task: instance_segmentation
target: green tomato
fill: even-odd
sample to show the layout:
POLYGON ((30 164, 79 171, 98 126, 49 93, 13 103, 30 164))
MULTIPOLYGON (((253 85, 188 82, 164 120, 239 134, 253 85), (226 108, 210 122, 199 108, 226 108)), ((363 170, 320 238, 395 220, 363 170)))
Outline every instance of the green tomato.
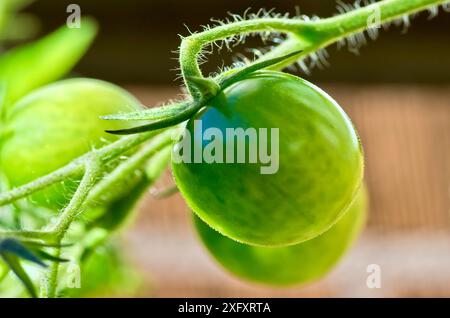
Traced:
MULTIPOLYGON (((20 186, 61 168, 76 158, 95 148, 99 148, 111 142, 115 141, 118 137, 105 133, 105 129, 117 129, 123 128, 124 124, 101 120, 99 116, 140 109, 140 103, 131 95, 119 87, 102 81, 89 79, 72 79, 55 83, 35 91, 19 101, 10 111, 0 132, 0 158, 0 167, 12 187, 20 186)), ((47 190, 37 193, 33 198, 37 203, 52 207, 61 207, 66 204, 77 181, 66 183, 66 189, 61 185, 51 187, 47 190)))
POLYGON ((351 206, 346 213, 331 229, 314 239, 295 245, 284 247, 259 247, 247 245, 231 240, 212 229, 196 216, 194 220, 196 229, 201 239, 215 259, 226 269, 243 279, 264 284, 282 286, 298 284, 310 282, 321 278, 333 268, 360 233, 366 220, 367 210, 367 196, 365 188, 362 188, 351 206))
POLYGON ((191 209, 207 224, 224 235, 244 243, 261 246, 282 246, 296 244, 313 238, 329 229, 346 211, 360 186, 363 175, 363 154, 357 133, 349 118, 334 100, 319 88, 300 78, 280 72, 266 71, 256 73, 228 88, 210 102, 208 106, 188 122, 186 138, 182 138, 182 144, 186 146, 185 139, 190 140, 191 147, 174 147, 174 153, 192 160, 171 160, 176 183, 191 209), (279 170, 273 174, 262 174, 262 168, 267 166, 261 158, 254 164, 249 161, 250 150, 246 150, 246 163, 237 163, 237 138, 229 138, 226 130, 230 128, 256 129, 260 150, 264 148, 264 136, 259 129, 279 129, 279 141, 268 138, 266 149, 278 150, 278 156, 273 156, 274 163, 278 158, 279 170), (223 138, 217 138, 220 151, 226 152, 234 147, 234 163, 194 163, 195 153, 204 153, 209 145, 203 137, 211 128, 220 130, 223 138))

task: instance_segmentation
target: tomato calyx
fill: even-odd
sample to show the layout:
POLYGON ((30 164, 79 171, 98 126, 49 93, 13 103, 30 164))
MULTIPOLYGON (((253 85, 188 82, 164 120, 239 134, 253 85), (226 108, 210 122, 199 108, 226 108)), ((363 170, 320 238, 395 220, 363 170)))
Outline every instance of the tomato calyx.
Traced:
POLYGON ((154 108, 146 111, 106 116, 101 118, 106 120, 150 121, 150 123, 143 125, 121 130, 106 130, 107 133, 118 135, 127 135, 140 133, 162 129, 177 125, 190 119, 194 116, 210 101, 221 93, 227 88, 245 79, 250 75, 265 68, 273 66, 302 53, 302 51, 294 51, 289 54, 260 62, 250 65, 227 77, 217 80, 193 76, 188 76, 184 79, 195 89, 197 94, 190 100, 173 105, 170 112, 163 111, 172 107, 170 106, 165 106, 158 108, 154 108))
POLYGON ((304 51, 300 50, 289 53, 289 54, 274 58, 265 60, 248 66, 231 75, 226 77, 221 80, 219 85, 222 91, 234 84, 239 82, 245 79, 250 75, 256 72, 265 68, 271 67, 283 62, 295 56, 299 55, 304 51))
POLYGON ((37 295, 35 287, 31 279, 24 269, 20 261, 25 260, 44 268, 49 267, 44 261, 60 263, 67 262, 70 260, 55 256, 45 251, 45 248, 61 248, 68 245, 56 244, 58 245, 38 242, 31 240, 21 240, 14 238, 0 238, 0 259, 4 261, 8 267, 18 278, 22 283, 30 295, 36 299, 37 295))
POLYGON ((196 90, 199 94, 199 99, 209 99, 215 97, 222 89, 215 81, 207 78, 204 78, 192 76, 187 76, 186 81, 190 83, 196 90))

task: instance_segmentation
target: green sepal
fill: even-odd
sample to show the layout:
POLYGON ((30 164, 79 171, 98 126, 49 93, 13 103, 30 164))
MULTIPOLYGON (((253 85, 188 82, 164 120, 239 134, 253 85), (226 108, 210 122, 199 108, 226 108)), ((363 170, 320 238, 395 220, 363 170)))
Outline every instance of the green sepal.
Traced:
POLYGON ((41 258, 52 262, 60 263, 69 262, 69 260, 54 256, 42 250, 37 249, 33 251, 41 258))
POLYGON ((14 239, 7 238, 0 242, 0 254, 3 258, 4 255, 13 254, 23 259, 31 262, 43 267, 48 266, 40 260, 30 249, 25 246, 20 242, 14 239))
POLYGON ((295 56, 299 55, 304 51, 300 50, 297 50, 286 55, 271 59, 266 60, 253 64, 252 64, 229 76, 220 81, 220 89, 223 90, 232 85, 238 82, 243 80, 251 74, 259 70, 276 65, 295 56))
POLYGON ((214 81, 210 79, 192 76, 188 76, 185 78, 187 86, 191 87, 191 86, 195 88, 200 94, 201 97, 206 98, 216 96, 217 94, 220 90, 221 89, 219 85, 214 81))
POLYGON ((152 131, 174 126, 183 122, 189 119, 199 111, 203 106, 204 102, 200 100, 195 103, 191 102, 189 107, 181 111, 177 114, 171 117, 167 117, 160 120, 154 121, 144 125, 132 128, 119 130, 107 130, 106 132, 111 134, 120 135, 127 135, 152 131))
POLYGON ((53 262, 67 262, 68 260, 49 254, 41 248, 50 247, 62 247, 62 245, 56 245, 30 241, 21 241, 11 238, 0 240, 0 257, 15 274, 23 284, 31 297, 37 297, 36 292, 33 284, 30 278, 20 263, 21 259, 31 262, 45 268, 47 265, 41 260, 47 260, 53 262))

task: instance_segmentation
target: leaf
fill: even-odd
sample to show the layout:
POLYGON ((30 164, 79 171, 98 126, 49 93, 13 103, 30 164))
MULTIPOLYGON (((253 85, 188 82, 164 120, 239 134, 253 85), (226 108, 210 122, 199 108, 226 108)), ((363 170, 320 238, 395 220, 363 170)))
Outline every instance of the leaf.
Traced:
POLYGON ((97 32, 97 25, 93 20, 87 19, 83 19, 79 29, 64 26, 36 42, 14 49, 0 57, 0 82, 6 82, 8 88, 7 97, 8 106, 34 89, 58 79, 70 71, 83 55, 91 43, 97 32))
POLYGON ((19 259, 16 255, 7 253, 0 253, 0 254, 5 262, 7 263, 10 268, 16 275, 21 281, 29 293, 31 297, 36 298, 37 298, 37 294, 36 293, 35 288, 30 278, 26 272, 23 268, 19 261, 19 259))
POLYGON ((33 251, 37 254, 37 255, 43 259, 48 260, 52 262, 56 262, 59 263, 64 262, 68 262, 69 260, 54 256, 42 250, 37 249, 33 251))
POLYGON ((74 245, 75 244, 70 243, 62 244, 57 244, 45 243, 33 241, 22 241, 23 244, 32 248, 35 246, 43 247, 58 248, 70 247, 74 245))
POLYGON ((189 119, 199 111, 203 106, 201 103, 199 104, 193 104, 189 107, 175 115, 140 126, 132 128, 119 130, 107 130, 106 132, 111 134, 120 135, 127 135, 146 132, 148 131, 152 131, 174 126, 183 122, 189 119))
POLYGON ((13 254, 23 259, 27 260, 31 262, 39 265, 43 267, 47 267, 47 265, 40 260, 37 256, 18 241, 14 239, 5 239, 0 242, 0 255, 4 256, 5 255, 13 254))
POLYGON ((40 247, 60 247, 63 245, 57 245, 35 242, 21 242, 15 239, 8 238, 6 239, 0 240, 0 256, 9 267, 22 282, 31 296, 36 298, 36 294, 34 286, 28 275, 20 264, 20 258, 31 262, 43 267, 48 267, 41 259, 48 260, 54 262, 67 262, 68 260, 50 254, 41 249, 40 247))

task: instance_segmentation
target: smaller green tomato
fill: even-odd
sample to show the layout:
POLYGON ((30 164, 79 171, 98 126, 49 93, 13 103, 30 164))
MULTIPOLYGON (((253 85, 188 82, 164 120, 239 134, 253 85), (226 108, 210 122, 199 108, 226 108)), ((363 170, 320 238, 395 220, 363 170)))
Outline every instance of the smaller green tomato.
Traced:
MULTIPOLYGON (((58 82, 35 91, 18 101, 8 113, 0 130, 0 168, 12 187, 20 186, 46 175, 64 166, 78 157, 95 148, 99 148, 118 139, 118 137, 105 133, 106 129, 116 129, 125 128, 123 123, 103 121, 99 116, 140 109, 141 105, 136 99, 127 92, 116 86, 102 81, 90 79, 71 79, 58 82)), ((33 200, 39 204, 54 208, 66 206, 77 180, 72 180, 76 182, 66 183, 66 189, 61 185, 54 186, 33 196, 33 200)))
POLYGON ((344 216, 328 231, 313 239, 293 246, 272 248, 273 247, 259 247, 242 244, 225 237, 208 226, 196 216, 194 216, 195 228, 206 247, 216 260, 225 268, 242 279, 269 285, 283 286, 306 283, 319 279, 331 270, 355 240, 361 231, 365 222, 367 214, 367 197, 366 188, 362 187, 354 202, 344 216))

